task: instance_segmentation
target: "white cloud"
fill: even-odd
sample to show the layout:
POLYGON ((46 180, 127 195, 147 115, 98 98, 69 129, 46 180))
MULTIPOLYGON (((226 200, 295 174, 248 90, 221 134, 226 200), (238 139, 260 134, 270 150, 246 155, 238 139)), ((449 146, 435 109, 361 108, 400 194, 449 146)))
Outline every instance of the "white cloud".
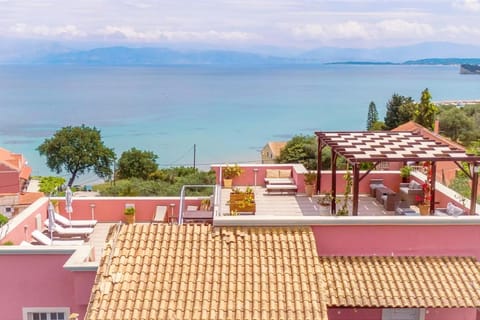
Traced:
POLYGON ((376 24, 376 30, 381 38, 381 36, 396 38, 424 38, 433 35, 435 32, 433 27, 427 24, 421 23, 414 23, 403 20, 397 19, 392 20, 385 20, 380 22, 376 24))
POLYGON ((480 0, 458 0, 453 2, 453 6, 460 9, 470 11, 476 12, 480 11, 480 0))
POLYGON ((298 38, 308 37, 312 39, 325 40, 325 41, 342 39, 347 40, 351 39, 362 40, 401 39, 419 39, 425 37, 432 36, 435 32, 434 28, 428 24, 418 23, 414 23, 398 19, 391 20, 383 20, 376 23, 368 23, 355 21, 351 21, 334 24, 310 24, 294 27, 291 32, 298 38))
POLYGON ((157 30, 149 31, 137 31, 135 28, 127 26, 108 26, 98 31, 98 34, 105 37, 122 38, 134 41, 146 41, 150 42, 163 40, 170 41, 188 42, 189 41, 204 41, 208 42, 215 41, 245 41, 257 39, 257 35, 250 33, 235 31, 228 31, 230 32, 212 30, 204 31, 161 31, 157 30))
POLYGON ((51 27, 44 25, 31 26, 23 23, 18 23, 10 28, 10 31, 20 36, 33 36, 52 37, 71 38, 75 38, 84 37, 88 34, 78 29, 75 25, 67 25, 55 27, 51 27))

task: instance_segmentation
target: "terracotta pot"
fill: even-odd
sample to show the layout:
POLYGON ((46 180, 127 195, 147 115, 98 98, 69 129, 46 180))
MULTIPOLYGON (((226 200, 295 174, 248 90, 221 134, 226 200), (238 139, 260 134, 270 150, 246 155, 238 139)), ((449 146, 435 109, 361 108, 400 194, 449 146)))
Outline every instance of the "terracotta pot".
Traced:
POLYGON ((312 197, 314 192, 314 185, 305 185, 305 192, 308 197, 312 197))
POLYGON ((135 222, 135 215, 125 215, 125 220, 127 224, 134 224, 135 222))
POLYGON ((430 213, 430 206, 425 204, 420 204, 418 205, 419 209, 421 215, 429 215, 430 213))
POLYGON ((232 185, 233 179, 223 179, 225 189, 226 188, 232 188, 232 185))

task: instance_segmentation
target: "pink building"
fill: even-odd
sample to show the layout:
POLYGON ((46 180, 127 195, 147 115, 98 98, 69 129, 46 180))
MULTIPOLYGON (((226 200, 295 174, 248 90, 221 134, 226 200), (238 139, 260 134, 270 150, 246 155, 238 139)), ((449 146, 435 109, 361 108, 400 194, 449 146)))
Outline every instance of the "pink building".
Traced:
MULTIPOLYGON (((400 216, 382 206, 375 197, 370 197, 370 180, 382 178, 385 186, 398 192, 400 180, 399 173, 394 171, 373 171, 358 183, 359 201, 357 216, 333 216, 317 202, 319 196, 307 197, 304 193, 304 167, 297 165, 242 164, 243 174, 234 179, 234 185, 242 189, 249 185, 253 190, 256 204, 255 214, 231 216, 228 207, 230 190, 221 188, 220 171, 222 165, 214 165, 218 180, 211 197, 212 203, 208 209, 212 216, 213 224, 182 224, 184 213, 199 210, 203 197, 107 197, 74 197, 72 220, 97 220, 94 230, 83 245, 61 246, 61 239, 53 245, 41 245, 31 237, 35 230, 45 231, 48 199, 40 199, 9 221, 8 228, 0 228, 0 242, 12 241, 14 245, 0 247, 0 282, 11 299, 1 299, 2 319, 34 319, 43 315, 48 319, 64 319, 76 312, 80 319, 272 319, 422 319, 433 320, 456 319, 478 320, 480 316, 480 216, 476 215, 410 215, 400 216), (297 193, 284 192, 270 193, 266 191, 267 170, 289 170, 291 180, 297 187, 297 193), (137 224, 122 224, 125 206, 135 206, 137 224)), ((453 203, 467 211, 471 206, 458 200, 454 192, 437 183, 435 190, 438 207, 453 203)), ((323 170, 320 190, 329 190, 333 172, 323 170)), ((344 172, 334 172, 337 177, 336 191, 341 194, 345 186, 344 172)), ((59 211, 65 218, 65 199, 59 199, 59 211)))
POLYGON ((21 154, 16 154, 0 147, 0 193, 16 193, 21 192, 26 190, 32 169, 27 164, 27 162, 21 154))

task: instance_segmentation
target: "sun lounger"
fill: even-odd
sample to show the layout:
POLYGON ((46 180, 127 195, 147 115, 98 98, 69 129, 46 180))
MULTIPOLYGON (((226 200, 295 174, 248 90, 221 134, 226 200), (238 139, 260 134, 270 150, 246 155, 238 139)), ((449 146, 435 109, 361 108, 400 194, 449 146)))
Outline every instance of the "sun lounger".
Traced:
POLYGON ((156 206, 156 210, 153 218, 153 222, 165 222, 165 217, 167 210, 167 206, 156 206))
POLYGON ((31 234, 32 238, 33 238, 38 242, 44 245, 51 245, 70 246, 80 245, 84 244, 84 240, 53 240, 53 241, 47 236, 41 232, 37 230, 34 230, 31 234))
POLYGON ((57 223, 63 225, 61 226, 70 227, 93 227, 97 224, 97 220, 71 220, 57 213, 54 213, 54 218, 57 223))
MULTIPOLYGON (((80 236, 86 238, 92 233, 94 229, 93 228, 83 227, 73 227, 65 228, 60 225, 56 223, 54 223, 54 233, 61 237, 71 237, 80 236)), ((49 225, 49 221, 47 219, 45 222, 45 225, 48 229, 49 225)))

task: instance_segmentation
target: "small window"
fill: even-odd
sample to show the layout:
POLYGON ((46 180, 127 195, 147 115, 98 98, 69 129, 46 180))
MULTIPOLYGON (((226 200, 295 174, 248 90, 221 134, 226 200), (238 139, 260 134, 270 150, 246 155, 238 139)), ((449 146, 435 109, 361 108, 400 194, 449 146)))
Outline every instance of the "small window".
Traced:
POLYGON ((69 308, 44 308, 40 307, 38 308, 23 308, 23 320, 66 320, 70 312, 69 308))

